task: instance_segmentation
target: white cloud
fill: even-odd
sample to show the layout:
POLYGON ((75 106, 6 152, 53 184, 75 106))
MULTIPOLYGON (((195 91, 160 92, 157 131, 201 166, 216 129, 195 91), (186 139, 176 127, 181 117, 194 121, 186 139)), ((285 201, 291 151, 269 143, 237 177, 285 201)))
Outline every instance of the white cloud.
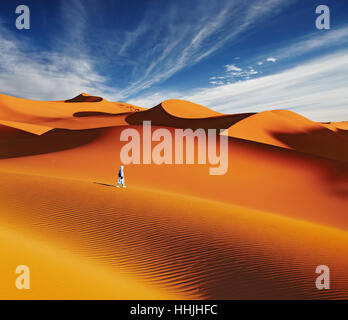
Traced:
POLYGON ((218 86, 224 85, 232 82, 237 81, 248 79, 249 79, 253 76, 258 74, 259 72, 255 70, 253 66, 248 66, 248 68, 244 70, 234 64, 227 64, 229 65, 225 65, 225 74, 222 76, 214 76, 209 78, 209 83, 213 85, 218 86))
POLYGON ((233 64, 229 64, 231 65, 225 65, 226 70, 227 72, 234 71, 238 72, 242 71, 242 69, 233 64))
POLYGON ((163 91, 152 94, 144 95, 140 97, 132 99, 128 102, 135 105, 143 107, 149 108, 153 107, 166 100, 171 99, 180 99, 181 96, 182 98, 182 92, 176 91, 163 91))
POLYGON ((317 50, 321 50, 335 46, 339 45, 343 45, 348 43, 348 26, 344 26, 337 29, 332 29, 327 32, 320 32, 318 31, 293 40, 289 45, 288 41, 282 46, 278 49, 272 51, 271 55, 270 57, 270 53, 258 57, 257 65, 262 65, 266 61, 270 62, 274 62, 291 58, 298 58, 298 57, 317 50))
POLYGON ((13 39, 4 38, 0 33, 0 83, 1 93, 32 99, 50 100, 70 98, 82 92, 88 92, 92 94, 110 96, 113 90, 104 84, 107 79, 95 71, 92 62, 86 57, 69 57, 61 53, 52 53, 44 52, 38 53, 27 51, 23 43, 18 43, 13 39))
POLYGON ((291 44, 284 47, 278 50, 274 53, 279 59, 290 58, 295 56, 299 56, 318 49, 322 49, 336 45, 341 45, 348 42, 348 26, 344 26, 337 29, 332 29, 327 32, 316 32, 305 36, 295 41, 291 44))
MULTIPOLYGON (((221 2, 197 1, 196 5, 186 4, 190 10, 169 4, 167 10, 158 14, 157 8, 151 11, 151 6, 156 6, 150 2, 139 25, 130 25, 127 32, 120 33, 116 30, 103 30, 102 38, 96 38, 101 34, 95 30, 91 31, 89 22, 91 18, 90 13, 96 10, 87 10, 83 0, 73 0, 71 4, 61 3, 64 29, 59 37, 53 39, 59 49, 49 48, 40 54, 32 53, 42 48, 32 48, 28 45, 25 52, 15 38, 9 39, 2 36, 1 40, 10 41, 13 48, 8 47, 1 52, 0 69, 0 90, 9 94, 38 99, 60 99, 84 91, 101 95, 109 99, 126 100, 148 88, 165 80, 184 68, 194 64, 209 56, 228 42, 260 24, 266 18, 277 13, 290 3, 286 0, 253 0, 247 3, 241 0, 221 2), (102 68, 96 68, 97 64, 107 66, 113 75, 120 73, 123 77, 109 79, 101 72, 102 68), (105 54, 94 54, 93 40, 102 41, 105 54)), ((0 30, 0 34, 10 35, 9 30, 0 30)), ((97 9, 97 2, 89 9, 97 9)))
POLYGON ((277 60, 277 59, 273 57, 270 57, 266 59, 266 61, 275 63, 277 60))
POLYGON ((236 4, 241 7, 243 7, 243 4, 246 5, 246 9, 244 12, 240 10, 236 10, 236 14, 231 19, 236 21, 236 24, 226 28, 224 28, 230 32, 215 43, 209 50, 204 53, 202 53, 196 61, 199 61, 207 56, 211 54, 223 46, 227 42, 237 37, 246 30, 251 28, 263 21, 267 17, 278 14, 284 7, 290 5, 298 0, 265 0, 263 1, 241 1, 243 2, 236 1, 236 4))
POLYGON ((206 1, 198 2, 201 6, 187 11, 184 17, 182 11, 172 10, 169 15, 154 18, 150 15, 142 22, 140 31, 137 27, 133 33, 128 34, 132 45, 127 44, 126 49, 122 48, 122 53, 126 55, 130 53, 140 41, 145 40, 148 50, 138 55, 135 59, 135 80, 127 87, 120 91, 121 96, 127 97, 137 94, 141 91, 169 78, 177 72, 186 67, 194 64, 209 56, 229 41, 235 39, 242 33, 262 22, 264 18, 276 14, 290 3, 287 0, 257 0, 247 3, 239 1, 227 1, 223 7, 216 2, 207 3, 206 1), (151 36, 144 39, 140 38, 146 29, 153 29, 153 23, 156 19, 156 24, 163 27, 156 28, 151 36), (188 23, 176 24, 180 15, 180 20, 187 20, 188 23), (166 34, 157 31, 159 30, 167 30, 166 34))
POLYGON ((223 85, 226 83, 220 80, 218 81, 210 81, 209 83, 213 85, 223 85))
MULTIPOLYGON (((276 74, 211 88, 200 89, 193 93, 176 93, 176 98, 183 99, 198 103, 219 111, 227 113, 254 112, 275 109, 287 109, 295 111, 313 120, 320 121, 337 121, 348 120, 348 109, 347 105, 348 99, 348 51, 345 50, 313 60, 295 67, 276 74)), ((139 97, 137 101, 138 105, 142 105, 142 101, 139 97)), ((164 96, 173 97, 169 91, 164 96)), ((156 100, 156 104, 162 101, 156 100)))

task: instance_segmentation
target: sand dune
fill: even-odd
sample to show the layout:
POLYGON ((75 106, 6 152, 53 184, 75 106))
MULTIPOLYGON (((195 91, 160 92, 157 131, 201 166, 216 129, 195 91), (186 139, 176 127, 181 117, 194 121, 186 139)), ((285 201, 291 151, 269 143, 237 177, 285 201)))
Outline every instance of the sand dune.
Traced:
POLYGON ((92 96, 85 93, 82 93, 77 96, 71 99, 65 100, 65 102, 98 102, 103 101, 103 98, 96 96, 92 96))
MULTIPOLYGON (((0 180, 1 190, 1 210, 6 209, 1 218, 6 223, 31 232, 34 239, 45 239, 47 244, 59 243, 62 248, 67 248, 107 268, 119 270, 109 279, 113 280, 123 274, 142 280, 144 287, 151 284, 155 290, 163 290, 182 297, 230 299, 235 298, 348 298, 348 260, 345 254, 348 235, 344 232, 262 212, 193 197, 134 187, 117 193, 114 188, 91 183, 34 176, 3 174, 0 180), (313 283, 315 266, 324 262, 335 267, 333 278, 333 290, 321 292, 316 289, 313 283)), ((103 298, 106 294, 101 290, 92 294, 103 298)), ((119 291, 115 287, 115 296, 119 291)))
POLYGON ((89 143, 95 139, 101 134, 100 129, 82 130, 53 129, 48 132, 41 135, 40 136, 26 132, 22 130, 18 130, 10 127, 0 127, 0 132, 5 132, 1 134, 0 143, 1 147, 0 152, 0 159, 14 158, 16 157, 31 156, 39 154, 45 154, 78 147, 89 143))
POLYGON ((170 99, 163 102, 160 105, 167 113, 173 116, 180 118, 186 118, 191 119, 204 118, 224 115, 220 113, 198 104, 183 100, 170 99))
POLYGON ((4 95, 0 95, 0 121, 7 121, 7 125, 11 121, 17 123, 12 126, 25 131, 40 134, 49 130, 46 128, 73 129, 84 129, 122 125, 126 125, 125 118, 127 114, 145 109, 130 104, 115 102, 110 102, 104 99, 98 100, 99 97, 94 97, 82 94, 74 98, 66 101, 37 101, 17 98, 4 95), (77 119, 81 113, 89 116, 82 119, 77 119))
POLYGON ((348 130, 348 121, 343 121, 341 122, 336 122, 322 123, 322 125, 330 129, 331 130, 338 132, 344 130, 344 131, 348 130))
POLYGON ((346 146, 348 142, 348 136, 338 133, 337 135, 337 130, 331 130, 334 128, 339 128, 334 125, 326 125, 312 121, 291 111, 283 110, 274 110, 259 113, 245 119, 228 128, 227 134, 230 136, 268 144, 281 147, 293 149, 302 152, 342 161, 348 161, 348 150, 346 146))
POLYGON ((346 252, 348 236, 348 172, 345 122, 325 124, 314 122, 295 113, 283 110, 232 115, 219 114, 202 106, 179 100, 169 100, 148 110, 123 103, 116 103, 83 94, 68 101, 38 102, 0 95, 0 247, 4 263, 0 266, 0 298, 89 298, 93 299, 132 298, 146 299, 155 298, 265 299, 326 298, 348 298, 348 262, 346 252), (151 120, 155 131, 159 127, 174 131, 175 127, 184 128, 225 129, 229 137, 229 171, 223 176, 209 176, 209 165, 129 165, 125 168, 127 189, 114 189, 122 144, 119 137, 123 129, 131 127, 142 135, 142 120, 151 120), (27 293, 19 293, 8 279, 14 265, 25 263, 32 267, 36 286, 27 293), (332 290, 317 290, 314 283, 316 265, 328 264, 332 271, 332 290), (46 281, 48 272, 52 281, 50 288, 46 281))
MULTIPOLYGON (((223 176, 209 176, 209 165, 127 165, 128 179, 130 184, 182 193, 277 213, 344 229, 348 229, 348 218, 346 212, 347 199, 344 195, 348 189, 348 164, 318 158, 291 150, 264 145, 254 142, 233 138, 229 140, 229 171, 223 176)), ((37 137, 37 144, 32 144, 34 150, 39 150, 30 156, 30 148, 25 149, 27 157, 2 157, 1 166, 6 171, 61 177, 111 184, 116 180, 117 167, 120 162, 120 134, 125 127, 116 127, 77 131, 56 131, 37 137), (42 146, 50 147, 50 153, 45 153, 42 146), (40 144, 40 139, 48 139, 40 144), (50 146, 56 146, 56 151, 50 146)), ((139 133, 142 137, 142 127, 133 126, 139 133)), ((153 131, 159 127, 152 127, 153 131)), ((14 146, 13 153, 17 150, 14 146)))
POLYGON ((142 112, 133 113, 126 118, 127 122, 132 125, 139 125, 146 121, 151 120, 152 125, 163 126, 167 126, 181 128, 187 128, 196 129, 200 128, 205 129, 225 129, 231 126, 237 122, 252 115, 251 113, 227 115, 223 115, 210 110, 205 107, 185 101, 177 100, 168 100, 152 108, 142 112))
POLYGON ((12 121, 0 120, 0 125, 1 125, 14 128, 27 132, 33 133, 37 135, 40 135, 53 129, 51 128, 53 127, 41 126, 43 125, 32 124, 20 122, 12 121))
POLYGON ((109 268, 75 252, 71 252, 71 248, 64 248, 56 243, 48 241, 39 237, 30 230, 20 228, 18 224, 14 227, 6 225, 5 221, 1 218, 0 235, 0 249, 2 260, 0 267, 0 299, 14 299, 18 300, 25 299, 59 299, 63 300, 70 299, 177 299, 193 298, 188 295, 174 295, 165 290, 156 289, 133 276, 129 276, 115 267, 109 268), (14 284, 16 279, 15 268, 19 262, 30 266, 31 280, 31 290, 18 290, 14 284))

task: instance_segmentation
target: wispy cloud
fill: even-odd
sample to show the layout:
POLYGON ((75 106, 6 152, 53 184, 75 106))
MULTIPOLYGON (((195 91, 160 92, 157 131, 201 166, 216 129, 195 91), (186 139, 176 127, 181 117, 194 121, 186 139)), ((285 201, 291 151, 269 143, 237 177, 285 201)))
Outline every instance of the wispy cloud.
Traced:
POLYGON ((223 28, 229 30, 229 33, 217 40, 214 44, 210 49, 202 53, 195 61, 199 61, 204 58, 210 55, 219 49, 229 41, 236 38, 245 31, 250 29, 263 22, 265 18, 269 17, 271 15, 276 15, 281 11, 287 6, 293 4, 297 0, 290 0, 286 1, 282 0, 269 0, 261 1, 255 0, 257 1, 253 1, 245 2, 245 1, 236 3, 236 5, 240 6, 244 4, 244 11, 236 11, 234 16, 232 19, 235 23, 227 28, 223 28))
POLYGON ((209 80, 212 87, 186 92, 160 90, 154 94, 144 94, 144 90, 159 84, 181 70, 208 57, 221 48, 262 23, 265 18, 276 14, 290 2, 283 0, 222 1, 208 2, 199 0, 194 7, 180 8, 169 4, 161 15, 149 5, 140 22, 121 34, 112 35, 113 30, 105 31, 105 53, 113 53, 108 56, 95 54, 89 40, 90 27, 90 11, 83 6, 81 0, 74 0, 71 7, 62 6, 62 15, 66 28, 59 38, 54 39, 58 43, 57 47, 38 51, 27 42, 23 44, 3 26, 0 26, 0 89, 2 93, 35 99, 59 99, 71 97, 83 91, 113 100, 129 100, 135 104, 151 107, 166 99, 173 98, 180 98, 194 101, 223 112, 244 112, 278 108, 293 109, 315 120, 337 120, 348 119, 346 103, 348 99, 347 93, 348 55, 346 51, 302 63, 296 67, 271 75, 260 77, 262 68, 279 66, 282 61, 334 46, 339 46, 348 43, 348 27, 330 30, 329 32, 317 32, 292 41, 261 56, 254 57, 254 61, 245 61, 245 57, 231 57, 230 64, 226 65, 224 73, 212 76, 209 80), (110 72, 105 73, 99 66, 105 61, 110 72), (133 98, 140 94, 139 98, 133 98))
POLYGON ((134 63, 136 72, 132 71, 132 78, 129 85, 118 93, 125 98, 130 97, 160 82, 165 80, 186 67, 194 64, 211 55, 229 41, 233 41, 237 36, 256 25, 262 22, 264 18, 284 8, 290 2, 283 0, 254 0, 247 3, 237 0, 235 1, 218 1, 212 2, 198 1, 196 6, 187 10, 179 10, 175 7, 170 8, 166 14, 154 17, 151 11, 146 12, 146 17, 134 31, 128 34, 125 44, 121 47, 121 54, 130 56, 134 63), (140 49, 147 47, 146 52, 136 50, 140 43, 140 49), (151 32, 151 37, 145 37, 147 32, 151 32), (156 21, 156 29, 153 28, 153 21, 156 21))
POLYGON ((320 32, 318 31, 312 34, 306 36, 301 39, 297 39, 297 41, 293 43, 288 46, 281 49, 274 53, 274 54, 278 59, 282 59, 302 55, 311 52, 318 49, 324 50, 323 49, 337 45, 342 45, 348 43, 348 26, 345 26, 338 29, 333 29, 328 32, 320 32))
POLYGON ((40 52, 30 51, 26 44, 8 36, 5 37, 2 29, 0 27, 0 83, 1 93, 3 93, 26 98, 43 100, 48 99, 61 99, 68 98, 85 91, 89 91, 93 94, 104 94, 108 95, 112 94, 112 89, 105 84, 107 79, 94 70, 93 64, 88 57, 82 56, 75 58, 67 56, 63 53, 53 52, 40 52))
POLYGON ((268 62, 272 62, 274 63, 278 60, 277 59, 273 57, 270 57, 265 60, 268 62))
MULTIPOLYGON (((98 2, 73 0, 66 4, 62 1, 61 14, 63 31, 52 42, 57 46, 48 48, 41 54, 29 53, 39 51, 29 47, 25 55, 16 38, 9 39, 13 48, 8 47, 2 53, 0 83, 2 92, 27 97, 43 99, 52 99, 69 95, 78 90, 96 92, 113 99, 126 100, 139 94, 143 91, 162 82, 187 67, 193 65, 206 58, 242 34, 262 23, 264 19, 277 13, 294 0, 252 0, 247 3, 241 0, 229 1, 218 0, 210 2, 203 0, 192 2, 181 1, 179 6, 174 2, 163 2, 163 11, 159 12, 156 4, 147 1, 142 19, 133 24, 121 33, 117 30, 104 28, 102 38, 95 38, 101 35, 92 22, 95 17, 94 11, 98 9, 98 2), (95 39, 104 47, 96 50, 95 39), (22 67, 20 73, 18 67, 14 68, 15 64, 22 67), (9 74, 9 70, 16 71, 9 74)), ((3 38, 10 33, 5 30, 0 30, 3 38)))
MULTIPOLYGON (((342 51, 316 59, 276 74, 258 78, 220 86, 212 88, 201 89, 191 94, 183 92, 179 95, 175 93, 177 98, 193 101, 225 113, 254 112, 275 109, 291 109, 317 121, 337 121, 348 120, 348 110, 347 106, 348 96, 348 51, 342 51)), ((150 101, 157 105, 160 101, 151 101, 151 95, 140 99, 132 100, 134 104, 144 105, 150 101)), ((158 97, 172 97, 171 91, 156 95, 158 97)))
POLYGON ((321 49, 330 48, 337 51, 336 46, 348 44, 348 26, 343 26, 329 32, 318 32, 310 34, 294 40, 289 44, 287 44, 283 47, 274 49, 275 55, 265 54, 262 56, 258 56, 256 61, 254 56, 251 60, 256 66, 249 66, 248 69, 240 67, 235 64, 225 65, 227 75, 221 76, 217 75, 209 79, 209 83, 215 86, 221 86, 244 80, 248 80, 252 78, 259 77, 263 72, 263 66, 269 65, 278 62, 282 62, 281 68, 287 65, 287 59, 298 59, 299 57, 308 53, 320 55, 321 53, 321 49))
POLYGON ((312 53, 320 50, 321 51, 328 48, 332 48, 336 46, 348 45, 348 26, 341 26, 341 27, 327 31, 317 31, 313 33, 304 36, 300 38, 293 39, 290 43, 284 43, 285 45, 281 46, 273 51, 270 57, 270 53, 257 58, 258 60, 258 64, 261 65, 266 61, 270 62, 274 62, 288 59, 292 59, 300 57, 309 53, 312 53))

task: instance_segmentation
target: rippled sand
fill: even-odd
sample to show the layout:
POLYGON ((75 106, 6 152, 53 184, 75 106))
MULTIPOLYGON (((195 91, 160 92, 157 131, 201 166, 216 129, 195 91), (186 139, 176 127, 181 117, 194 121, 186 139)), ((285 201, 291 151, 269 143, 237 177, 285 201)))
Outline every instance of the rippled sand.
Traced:
MULTIPOLYGON (((222 299, 263 298, 281 299, 286 298, 348 298, 348 266, 347 251, 348 236, 346 232, 268 213, 179 194, 140 188, 118 189, 108 185, 25 175, 3 174, 0 179, 1 190, 0 194, 1 218, 11 230, 28 235, 40 244, 52 244, 52 250, 69 250, 76 260, 65 273, 47 270, 49 279, 61 282, 61 288, 54 287, 59 298, 59 289, 66 288, 66 298, 86 296, 86 293, 69 291, 70 283, 74 285, 74 274, 88 272, 90 265, 97 265, 93 278, 96 282, 104 270, 112 283, 123 277, 131 279, 142 289, 130 296, 143 298, 154 297, 169 297, 222 299), (315 267, 321 264, 332 266, 332 290, 320 291, 315 288, 315 267), (148 286, 156 292, 157 296, 150 290, 145 290, 148 286)), ((105 298, 120 298, 128 296, 115 287, 113 294, 98 282, 97 291, 89 293, 92 297, 105 298)), ((31 268, 39 278, 46 263, 46 258, 31 268)), ((46 295, 36 286, 34 277, 32 295, 41 297, 46 295)), ((12 297, 18 297, 22 294, 12 289, 12 297)), ((130 280, 127 290, 136 289, 130 280)), ((63 260, 55 262, 63 267, 67 264, 63 260)), ((5 254, 11 254, 10 247, 5 254)))

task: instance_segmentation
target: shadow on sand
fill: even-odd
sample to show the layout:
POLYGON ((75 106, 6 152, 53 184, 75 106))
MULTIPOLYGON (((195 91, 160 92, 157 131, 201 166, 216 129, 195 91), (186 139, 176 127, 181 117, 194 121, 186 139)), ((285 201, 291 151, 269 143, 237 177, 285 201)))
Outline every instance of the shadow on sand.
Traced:
POLYGON ((97 182, 93 182, 93 184, 95 184, 108 187, 115 187, 115 185, 112 185, 104 183, 97 182))

